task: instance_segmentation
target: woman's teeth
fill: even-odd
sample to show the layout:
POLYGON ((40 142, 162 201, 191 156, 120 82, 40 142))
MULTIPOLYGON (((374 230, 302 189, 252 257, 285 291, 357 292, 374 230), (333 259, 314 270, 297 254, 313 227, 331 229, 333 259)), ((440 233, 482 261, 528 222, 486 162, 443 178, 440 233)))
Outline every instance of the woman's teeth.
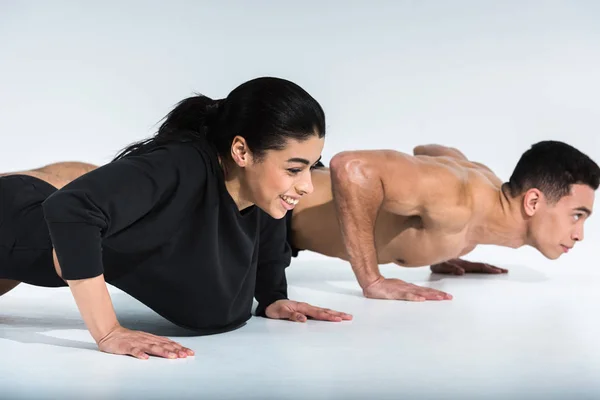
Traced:
POLYGON ((295 199, 285 196, 281 196, 282 199, 287 203, 291 205, 294 205, 298 204, 299 199, 295 199))

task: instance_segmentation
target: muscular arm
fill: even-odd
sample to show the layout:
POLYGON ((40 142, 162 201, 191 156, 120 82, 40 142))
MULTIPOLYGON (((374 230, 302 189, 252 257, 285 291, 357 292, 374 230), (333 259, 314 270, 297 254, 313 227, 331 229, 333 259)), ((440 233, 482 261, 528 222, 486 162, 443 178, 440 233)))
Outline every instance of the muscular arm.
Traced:
POLYGON ((366 153, 343 152, 333 157, 330 163, 333 196, 338 220, 340 226, 342 239, 352 267, 360 286, 364 289, 381 278, 374 239, 374 228, 377 215, 383 203, 384 197, 384 190, 379 171, 372 165, 373 154, 369 154, 371 160, 365 160, 366 153))
POLYGON ((382 210, 405 216, 418 215, 425 219, 428 211, 441 199, 447 200, 453 196, 458 196, 462 188, 460 175, 451 168, 442 164, 416 158, 402 153, 383 150, 385 151, 365 151, 343 152, 333 157, 330 163, 333 195, 342 237, 352 268, 363 291, 370 286, 383 279, 379 271, 374 232, 377 214, 382 210))

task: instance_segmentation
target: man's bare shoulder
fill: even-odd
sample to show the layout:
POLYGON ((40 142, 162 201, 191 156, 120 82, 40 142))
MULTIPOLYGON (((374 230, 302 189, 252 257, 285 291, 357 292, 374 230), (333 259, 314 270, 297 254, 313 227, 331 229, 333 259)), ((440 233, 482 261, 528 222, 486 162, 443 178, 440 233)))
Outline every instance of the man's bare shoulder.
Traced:
POLYGON ((481 162, 472 160, 466 156, 463 152, 456 148, 435 144, 417 145, 413 150, 413 155, 424 157, 438 157, 441 159, 448 159, 455 160, 461 167, 466 168, 472 171, 479 172, 491 183, 497 185, 501 185, 502 183, 501 179, 496 175, 490 167, 481 162))
MULTIPOLYGON (((342 178, 350 184, 367 188, 373 186, 364 183, 376 181, 382 184, 384 196, 381 210, 400 216, 420 216, 425 224, 459 230, 472 219, 478 208, 478 203, 484 198, 493 198, 501 184, 499 179, 490 171, 466 159, 449 155, 416 155, 394 150, 365 150, 345 152, 335 163, 335 168, 347 170, 342 178)), ((364 201, 369 201, 366 195, 364 201)))
POLYGON ((348 179, 358 185, 375 180, 380 181, 384 191, 384 207, 390 211, 399 214, 419 214, 427 207, 443 203, 453 203, 460 202, 464 197, 467 189, 469 176, 468 170, 460 165, 455 159, 448 157, 417 156, 394 150, 382 149, 384 150, 363 150, 339 153, 332 161, 332 170, 334 174, 336 168, 345 170, 348 179))

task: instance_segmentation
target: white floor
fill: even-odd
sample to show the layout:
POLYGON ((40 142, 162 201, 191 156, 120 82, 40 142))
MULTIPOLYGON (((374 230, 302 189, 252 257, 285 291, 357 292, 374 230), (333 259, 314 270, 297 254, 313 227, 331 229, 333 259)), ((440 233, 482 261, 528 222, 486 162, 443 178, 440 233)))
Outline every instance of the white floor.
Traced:
POLYGON ((242 329, 227 334, 205 337, 189 337, 121 292, 111 290, 122 325, 174 338, 197 352, 196 357, 185 360, 150 359, 146 361, 98 352, 80 319, 68 289, 41 289, 23 285, 0 299, 0 399, 96 398, 101 399, 238 399, 475 399, 585 399, 600 398, 600 325, 598 321, 598 266, 543 263, 538 267, 530 265, 502 265, 511 269, 507 276, 477 276, 451 277, 431 275, 427 268, 409 270, 390 266, 381 267, 385 274, 450 292, 456 297, 452 301, 417 303, 363 299, 348 265, 332 260, 299 260, 294 262, 288 273, 293 298, 353 313, 354 321, 342 323, 309 322, 305 324, 254 318, 242 329))

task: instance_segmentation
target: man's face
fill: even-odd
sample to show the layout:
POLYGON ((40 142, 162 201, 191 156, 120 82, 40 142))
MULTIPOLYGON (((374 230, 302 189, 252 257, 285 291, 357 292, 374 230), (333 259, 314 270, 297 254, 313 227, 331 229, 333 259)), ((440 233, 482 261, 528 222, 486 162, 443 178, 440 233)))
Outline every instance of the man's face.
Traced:
MULTIPOLYGON (((591 214, 595 197, 594 189, 586 185, 576 184, 571 186, 571 192, 555 203, 548 202, 543 195, 539 196, 530 220, 530 233, 533 239, 533 245, 546 257, 550 259, 556 259, 574 247, 575 243, 584 239, 584 224, 591 214)), ((527 193, 525 202, 526 212, 528 205, 527 193)))

